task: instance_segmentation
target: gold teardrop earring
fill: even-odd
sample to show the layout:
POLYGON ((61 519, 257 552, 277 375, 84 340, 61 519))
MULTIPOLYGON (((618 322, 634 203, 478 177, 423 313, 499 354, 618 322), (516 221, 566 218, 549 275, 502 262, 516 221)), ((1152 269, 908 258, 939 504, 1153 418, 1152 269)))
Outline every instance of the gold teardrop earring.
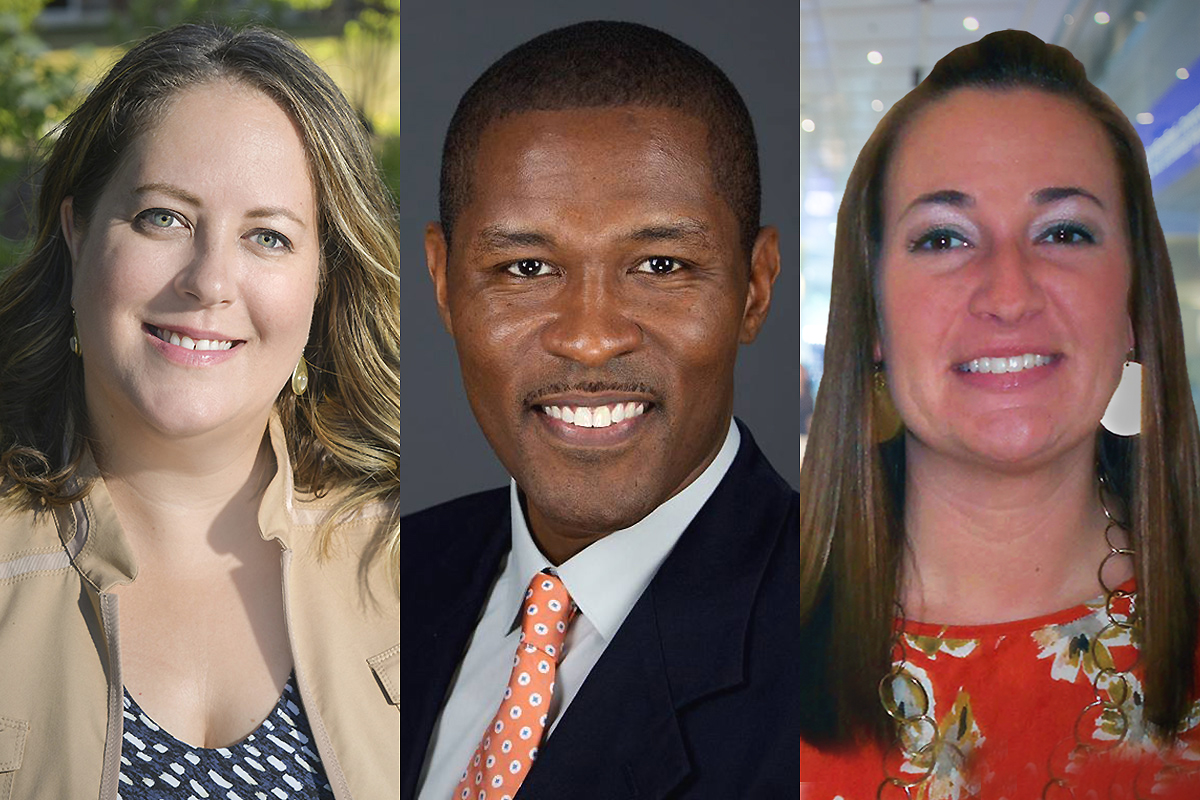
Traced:
POLYGON ((297 396, 301 396, 306 392, 309 382, 309 378, 306 360, 302 354, 293 371, 291 379, 291 386, 293 393, 297 396))
POLYGON ((72 333, 68 342, 70 351, 76 356, 82 357, 79 333, 75 310, 72 308, 72 333))
POLYGON ((892 439, 902 431, 903 423, 896 409, 888 387, 884 365, 881 363, 876 365, 873 376, 872 397, 874 432, 874 439, 876 444, 881 444, 892 439))

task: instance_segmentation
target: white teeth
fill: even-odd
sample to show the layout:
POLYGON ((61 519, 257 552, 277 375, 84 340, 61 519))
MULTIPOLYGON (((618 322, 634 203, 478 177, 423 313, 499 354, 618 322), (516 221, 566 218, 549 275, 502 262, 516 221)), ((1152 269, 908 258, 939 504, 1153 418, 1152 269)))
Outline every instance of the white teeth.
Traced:
POLYGON ((174 345, 192 350, 229 350, 233 345, 233 341, 200 339, 196 339, 165 329, 152 328, 157 337, 174 345))
POLYGON ((643 414, 645 410, 645 403, 635 402, 590 407, 586 406, 542 406, 544 413, 553 418, 583 428, 603 428, 643 414))
POLYGON ((1016 372, 1047 365, 1052 362, 1052 356, 1028 353, 1023 355, 1007 357, 983 357, 971 360, 957 369, 964 372, 1002 374, 1016 372))

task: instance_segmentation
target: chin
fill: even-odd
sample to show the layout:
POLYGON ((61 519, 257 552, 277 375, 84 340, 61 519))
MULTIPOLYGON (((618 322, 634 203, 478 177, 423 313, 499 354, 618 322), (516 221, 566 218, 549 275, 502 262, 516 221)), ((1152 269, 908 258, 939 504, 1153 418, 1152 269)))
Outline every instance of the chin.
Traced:
POLYGON ((1053 456, 1057 439, 1048 420, 1043 417, 1019 417, 1000 420, 990 420, 966 439, 968 449, 984 462, 992 464, 1004 470, 1040 465, 1053 456))
POLYGON ((643 486, 617 485, 610 481, 598 480, 572 480, 559 477, 548 481, 532 478, 528 486, 517 480, 528 500, 550 521, 563 530, 572 530, 581 534, 604 535, 629 527, 646 517, 664 500, 643 486), (604 488, 597 487, 597 483, 607 483, 604 488))

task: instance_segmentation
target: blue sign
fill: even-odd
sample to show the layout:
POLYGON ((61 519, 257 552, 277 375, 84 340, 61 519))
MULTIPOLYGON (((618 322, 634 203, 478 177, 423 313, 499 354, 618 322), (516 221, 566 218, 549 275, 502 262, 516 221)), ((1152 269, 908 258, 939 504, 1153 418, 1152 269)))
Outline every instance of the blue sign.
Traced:
POLYGON ((1166 187, 1200 164, 1200 57, 1188 67, 1190 78, 1175 82, 1150 109, 1154 121, 1150 124, 1136 126, 1145 146, 1153 187, 1156 192, 1166 187))

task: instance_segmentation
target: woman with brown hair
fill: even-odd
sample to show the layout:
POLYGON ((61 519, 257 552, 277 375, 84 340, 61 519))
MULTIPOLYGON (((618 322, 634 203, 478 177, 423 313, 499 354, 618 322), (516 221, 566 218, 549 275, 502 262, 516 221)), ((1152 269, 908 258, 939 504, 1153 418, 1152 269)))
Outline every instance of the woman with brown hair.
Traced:
POLYGON ((398 794, 398 620, 393 561, 398 452, 398 263, 394 207, 381 182, 363 126, 335 85, 294 43, 268 31, 182 26, 149 37, 122 58, 60 129, 44 170, 34 251, 0 283, 0 651, 0 798, 230 797, 375 798, 398 794))
POLYGON ((1186 372, 1179 307, 1141 143, 1129 122, 1066 51, 1018 31, 1004 31, 952 52, 883 119, 855 164, 839 214, 826 365, 801 478, 808 576, 803 588, 815 631, 825 631, 831 724, 802 745, 801 771, 812 797, 1075 797, 1196 796, 1198 782, 1184 767, 1200 760, 1195 678, 1200 577, 1200 437, 1186 372))

